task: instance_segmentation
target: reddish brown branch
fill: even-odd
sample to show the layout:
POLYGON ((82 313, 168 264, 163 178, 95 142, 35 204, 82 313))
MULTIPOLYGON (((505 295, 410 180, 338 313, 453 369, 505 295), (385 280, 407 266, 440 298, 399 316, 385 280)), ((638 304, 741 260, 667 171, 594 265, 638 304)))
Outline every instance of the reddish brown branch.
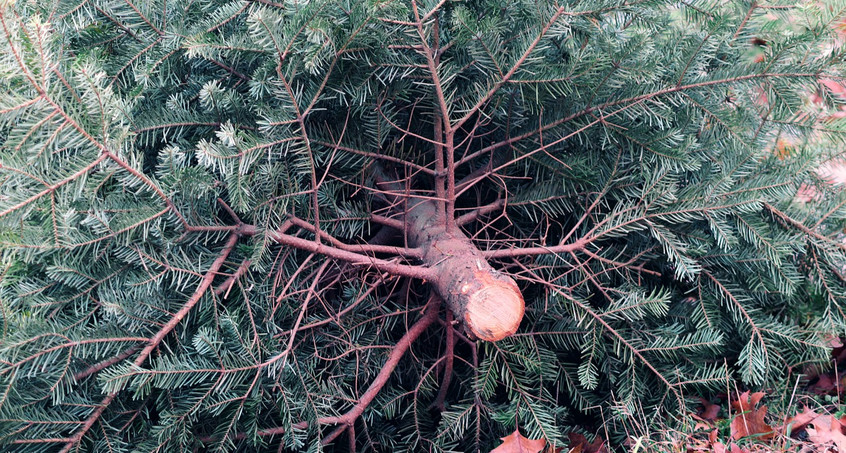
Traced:
MULTIPOLYGON (((433 295, 425 308, 425 314, 413 324, 399 341, 393 346, 388 358, 379 373, 365 392, 354 406, 342 415, 338 416, 319 417, 316 422, 319 425, 344 425, 351 426, 355 421, 365 411, 388 381, 393 371, 410 347, 425 330, 438 319, 440 300, 439 296, 433 295)), ((255 433, 260 436, 271 436, 281 434, 290 429, 304 429, 308 427, 308 422, 299 422, 289 426, 283 426, 261 430, 255 433)), ((214 436, 200 437, 202 442, 213 442, 217 440, 214 436)), ((238 440, 246 438, 247 433, 238 433, 234 438, 238 440)), ((345 430, 335 430, 333 439, 345 430)))
POLYGON ((500 258, 524 256, 531 256, 549 254, 569 253, 583 250, 586 245, 591 241, 587 238, 581 238, 572 243, 546 247, 540 246, 483 251, 482 253, 485 258, 500 258))
POLYGON ((455 220, 456 185, 455 176, 455 151, 454 138, 455 130, 451 129, 446 137, 446 166, 447 170, 445 214, 446 224, 446 228, 448 232, 453 232, 458 229, 455 220))
POLYGON ((487 205, 478 208, 466 214, 459 216, 455 221, 456 225, 462 226, 472 222, 483 216, 504 208, 506 203, 504 199, 500 199, 487 205))
POLYGON ((341 146, 336 144, 319 140, 312 140, 313 143, 339 150, 348 152, 366 157, 390 162, 413 169, 420 172, 431 175, 436 174, 432 169, 388 155, 371 152, 345 146, 341 146))
POLYGON ((433 322, 437 321, 440 302, 440 297, 432 296, 423 316, 416 322, 396 344, 379 373, 359 400, 357 404, 343 415, 339 417, 327 417, 317 420, 323 424, 351 424, 359 417, 375 398, 387 382, 402 357, 414 342, 433 322))
POLYGON ((219 296, 225 293, 228 295, 230 290, 241 276, 248 270, 252 260, 246 259, 239 266, 234 273, 223 282, 214 289, 215 295, 219 296))
POLYGON ((110 366, 120 362, 129 357, 142 348, 140 345, 135 345, 125 350, 118 355, 102 361, 78 373, 74 374, 73 379, 77 382, 110 366))
POLYGON ((84 423, 82 427, 72 436, 60 451, 60 453, 67 453, 79 443, 82 438, 100 417, 105 409, 109 406, 113 399, 116 397, 117 393, 111 393, 104 398, 84 423))
POLYGON ((352 424, 348 425, 344 424, 337 427, 328 435, 321 440, 321 445, 328 445, 338 437, 345 432, 353 428, 352 424))
POLYGON ((436 60, 437 56, 437 50, 429 46, 423 26, 423 22, 420 17, 416 1, 412 1, 412 9, 416 19, 416 23, 417 33, 420 38, 423 49, 422 52, 426 59, 436 96, 436 100, 440 113, 440 119, 446 129, 442 132, 449 134, 451 130, 451 123, 449 110, 438 71, 438 66, 436 60))
POLYGON ((754 11, 758 6, 756 1, 753 1, 750 7, 737 29, 732 38, 732 42, 736 40, 751 17, 754 11))
POLYGON ((349 446, 349 453, 356 453, 356 443, 355 424, 350 424, 347 430, 349 446))
POLYGON ((368 244, 347 244, 341 241, 322 230, 318 230, 311 224, 300 219, 292 217, 291 220, 295 226, 305 229, 322 238, 338 249, 362 254, 375 253, 384 253, 419 259, 422 258, 423 253, 420 249, 401 247, 380 245, 368 244))
MULTIPOLYGON (((331 318, 324 319, 320 321, 316 321, 300 327, 298 331, 315 328, 329 323, 333 321, 339 322, 340 318, 352 310, 362 302, 384 283, 384 280, 377 280, 377 281, 369 285, 369 288, 358 296, 356 300, 352 302, 349 306, 340 311, 331 318)), ((293 330, 289 330, 273 336, 275 338, 288 334, 292 334, 293 330)))
POLYGON ((440 389, 433 405, 436 408, 442 413, 445 409, 444 404, 448 388, 451 382, 453 372, 454 360, 454 350, 456 341, 453 323, 453 316, 451 311, 447 310, 446 317, 446 333, 445 362, 443 376, 440 389))
POLYGON ((229 238, 223 249, 213 263, 205 275, 198 288, 189 300, 183 306, 150 340, 149 344, 144 348, 139 356, 134 363, 139 366, 143 364, 147 358, 163 339, 169 333, 180 323, 202 297, 211 285, 213 280, 226 259, 233 249, 238 240, 238 236, 233 234, 229 238))
POLYGON ((19 439, 12 441, 12 444, 29 444, 50 443, 61 443, 68 442, 71 438, 41 438, 39 439, 19 439))
MULTIPOLYGON (((431 279, 435 275, 428 267, 406 265, 345 250, 295 236, 278 232, 269 232, 268 237, 278 243, 345 261, 353 265, 372 267, 380 271, 402 276, 420 279, 431 279)), ((236 229, 238 233, 247 236, 257 234, 258 230, 254 225, 243 225, 236 229)))
POLYGON ((768 203, 763 203, 763 208, 780 219, 785 223, 818 240, 823 241, 835 246, 841 250, 846 251, 846 244, 832 239, 818 233, 809 228, 800 222, 792 218, 768 203))
MULTIPOLYGON (((446 178, 448 171, 444 163, 444 157, 445 147, 448 154, 454 151, 439 143, 434 146, 436 172, 434 180, 435 194, 438 200, 436 204, 438 208, 438 213, 445 218, 445 205, 444 201, 448 202, 445 186, 446 178)), ((436 117, 434 124, 434 136, 439 142, 443 137, 443 121, 441 117, 436 117)))
MULTIPOLYGON (((238 235, 232 234, 214 262, 206 273, 197 289, 191 297, 183 306, 149 341, 147 345, 133 363, 139 368, 159 345, 166 335, 170 333, 184 318, 199 301, 211 285, 213 280, 238 241, 238 235)), ((85 421, 80 429, 76 431, 59 453, 67 453, 76 446, 90 429, 100 418, 102 414, 118 394, 117 391, 106 396, 85 421)))
POLYGON ((286 349, 281 353, 276 356, 273 360, 277 359, 279 357, 285 357, 287 361, 287 355, 293 350, 295 338, 310 302, 316 293, 316 288, 322 275, 330 263, 330 261, 325 261, 318 271, 316 276, 309 287, 308 291, 298 316, 292 329, 286 349))
POLYGON ((402 231, 405 227, 404 223, 400 220, 395 219, 379 215, 372 214, 369 219, 374 222, 381 225, 386 226, 402 231))

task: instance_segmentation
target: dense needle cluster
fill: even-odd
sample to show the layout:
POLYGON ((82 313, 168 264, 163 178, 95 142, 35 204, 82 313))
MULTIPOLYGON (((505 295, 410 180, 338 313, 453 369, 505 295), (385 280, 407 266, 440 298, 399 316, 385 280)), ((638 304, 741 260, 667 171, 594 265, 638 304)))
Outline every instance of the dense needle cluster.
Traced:
POLYGON ((842 83, 842 53, 835 36, 846 5, 843 1, 464 0, 16 0, 0 8, 0 450, 30 452, 363 450, 368 451, 485 451, 513 429, 560 445, 573 426, 601 420, 616 443, 624 441, 626 414, 685 409, 690 397, 736 386, 762 386, 826 358, 826 336, 843 334, 846 195, 818 180, 813 172, 843 144, 844 119, 827 114, 844 102, 824 87, 842 83), (466 265, 522 294, 526 311, 516 333, 494 342, 475 339, 459 294, 470 283, 446 262, 459 251, 473 257, 466 265), (409 221, 422 203, 457 249, 441 250, 409 221), (817 187, 812 203, 793 200, 802 186, 817 187))

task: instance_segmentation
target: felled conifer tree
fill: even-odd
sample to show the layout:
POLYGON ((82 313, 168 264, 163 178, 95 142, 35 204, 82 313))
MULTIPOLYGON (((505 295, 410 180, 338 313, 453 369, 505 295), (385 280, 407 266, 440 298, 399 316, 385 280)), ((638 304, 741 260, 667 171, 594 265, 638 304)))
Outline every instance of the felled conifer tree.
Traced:
POLYGON ((820 183, 818 200, 807 205, 792 201, 801 184, 817 184, 813 171, 842 140, 842 120, 821 121, 819 114, 842 103, 819 84, 841 82, 841 53, 832 30, 846 3, 679 2, 466 0, 416 1, 19 0, 2 6, 0 69, 0 231, 3 265, 0 289, 0 449, 12 451, 258 451, 339 449, 389 451, 484 450, 517 426, 528 435, 560 444, 569 428, 595 415, 620 442, 625 433, 615 423, 629 411, 683 410, 686 398, 726 387, 727 379, 755 387, 777 380, 793 367, 825 359, 825 335, 843 334, 844 195, 820 183), (786 136, 795 142, 789 153, 775 144, 786 136), (825 102, 808 105, 814 92, 825 102))

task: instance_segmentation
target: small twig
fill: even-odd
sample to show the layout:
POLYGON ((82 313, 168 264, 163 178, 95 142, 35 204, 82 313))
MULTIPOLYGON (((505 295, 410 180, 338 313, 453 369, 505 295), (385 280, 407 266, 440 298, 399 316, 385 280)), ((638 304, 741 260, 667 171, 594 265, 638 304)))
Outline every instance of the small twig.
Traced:
POLYGON ((228 296, 229 292, 234 285, 237 280, 248 270, 252 260, 245 259, 239 266, 234 273, 223 282, 214 289, 214 294, 219 296, 225 292, 224 299, 228 296))
POLYGON ((339 240, 325 231, 316 229, 314 225, 298 218, 292 217, 291 220, 295 226, 302 228, 324 239, 331 245, 342 250, 365 254, 368 253, 385 253, 420 259, 423 255, 423 251, 418 248, 413 248, 390 246, 371 244, 348 244, 339 240))
POLYGON ((347 430, 349 443, 349 452, 351 453, 355 453, 356 451, 356 443, 355 424, 350 424, 347 430))
MULTIPOLYGON (((365 392, 354 406, 341 416, 320 417, 315 421, 319 425, 342 425, 351 426, 356 420, 372 402, 381 390, 387 383, 389 378, 401 359, 416 340, 430 325, 437 321, 441 298, 434 293, 424 309, 425 313, 415 324, 411 326, 403 337, 394 345, 388 358, 379 373, 365 392)), ((288 430, 306 429, 310 423, 304 421, 287 426, 281 426, 257 431, 255 434, 259 436, 270 436, 282 434, 288 430)), ((213 442, 218 439, 213 436, 200 437, 201 442, 213 442)), ((242 432, 235 435, 233 440, 240 440, 246 438, 247 434, 242 432)), ((344 431, 340 430, 333 438, 344 431)))
MULTIPOLYGON (((195 292, 183 306, 150 340, 133 363, 138 367, 142 365, 163 340, 185 317, 198 302, 210 287, 213 280, 238 241, 239 235, 232 234, 219 254, 206 273, 195 292)), ((84 422, 82 426, 69 440, 59 452, 66 453, 75 448, 90 429, 100 418, 103 413, 117 395, 117 391, 106 396, 84 422)))
POLYGON ((442 413, 445 409, 444 404, 448 388, 451 382, 453 372, 454 360, 454 352, 456 340, 454 332, 453 319, 453 314, 451 310, 446 310, 446 338, 445 363, 443 377, 440 389, 433 405, 436 408, 442 413))
POLYGON ((499 258, 523 256, 530 256, 550 254, 570 253, 583 250, 590 241, 588 238, 581 238, 572 243, 546 247, 542 246, 517 248, 483 251, 482 254, 487 258, 499 258))
MULTIPOLYGON (((345 250, 325 244, 283 233, 279 231, 268 232, 268 238, 280 244, 311 252, 350 263, 357 266, 371 267, 383 272, 387 272, 391 274, 420 279, 430 280, 435 276, 430 268, 417 265, 407 265, 392 261, 376 258, 363 254, 345 250)), ((238 227, 235 231, 238 235, 251 236, 260 232, 256 226, 244 224, 238 227)))
POLYGON ((505 199, 499 199, 494 202, 478 208, 466 214, 459 216, 455 221, 456 225, 462 226, 472 222, 483 216, 501 209, 505 207, 505 199))
POLYGON ((128 348, 118 355, 100 362, 84 370, 73 375, 74 381, 78 382, 83 379, 125 359, 129 357, 139 350, 142 347, 139 345, 135 345, 128 348))
POLYGON ((846 252, 846 244, 834 240, 818 233, 812 230, 800 222, 792 218, 768 203, 763 203, 764 208, 787 224, 795 228, 809 236, 821 241, 827 242, 846 252))
POLYGON ((309 288, 306 296, 294 325, 291 331, 288 343, 286 349, 276 357, 286 357, 283 360, 283 367, 287 360, 287 356, 293 349, 296 334, 311 300, 316 293, 316 288, 317 284, 320 280, 320 277, 331 261, 325 261, 318 270, 317 274, 309 288))

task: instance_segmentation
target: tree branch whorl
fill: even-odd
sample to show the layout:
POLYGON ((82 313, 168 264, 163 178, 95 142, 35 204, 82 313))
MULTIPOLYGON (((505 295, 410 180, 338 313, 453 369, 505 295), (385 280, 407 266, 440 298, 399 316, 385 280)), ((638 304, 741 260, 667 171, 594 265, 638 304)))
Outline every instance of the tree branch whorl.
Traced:
MULTIPOLYGON (((468 237, 458 229, 447 230, 447 220, 440 214, 435 201, 421 198, 409 197, 405 217, 406 233, 410 247, 418 247, 423 250, 422 261, 432 270, 433 277, 429 282, 448 305, 458 319, 464 321, 467 330, 480 340, 495 341, 508 337, 516 332, 524 314, 525 302, 515 281, 510 277, 496 270, 487 262, 482 253, 468 237)), ((376 169, 378 185, 397 193, 399 188, 376 169)))

